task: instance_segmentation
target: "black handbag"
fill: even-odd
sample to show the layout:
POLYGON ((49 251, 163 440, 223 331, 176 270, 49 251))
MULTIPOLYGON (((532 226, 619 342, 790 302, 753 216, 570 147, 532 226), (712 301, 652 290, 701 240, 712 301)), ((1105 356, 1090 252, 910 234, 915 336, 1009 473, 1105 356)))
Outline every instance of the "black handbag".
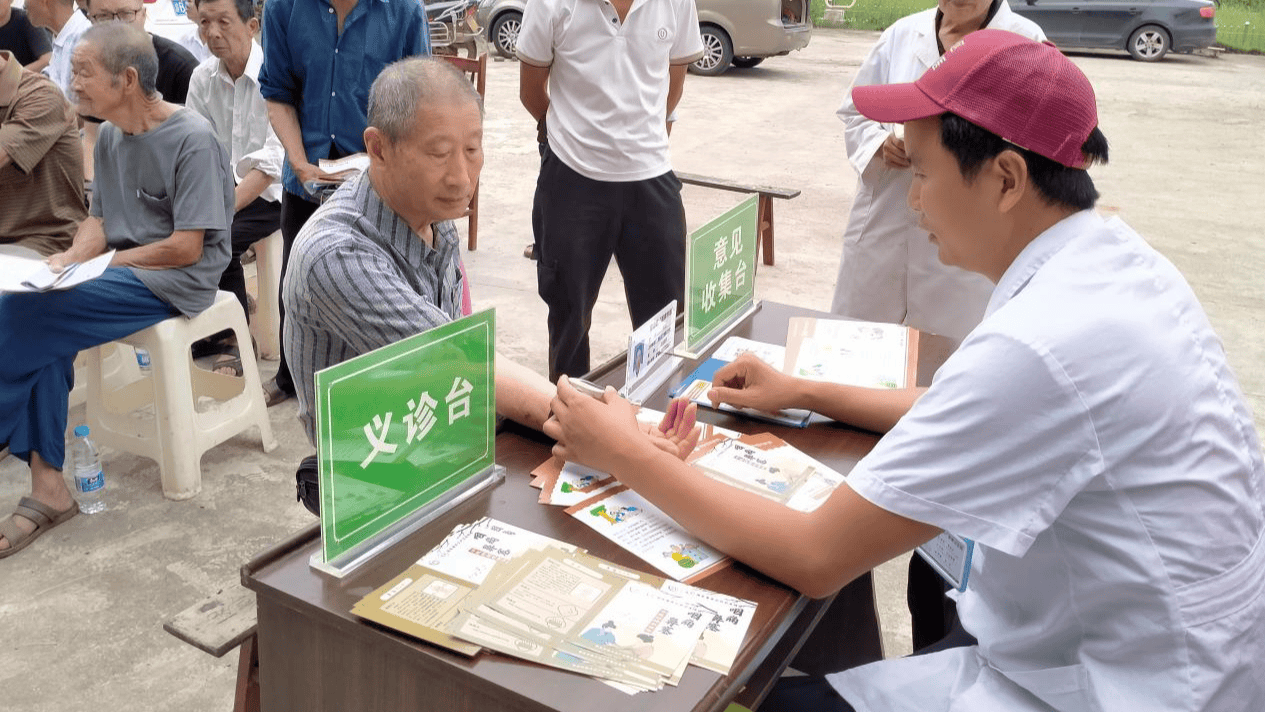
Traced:
POLYGON ((296 485, 297 499, 314 515, 320 516, 320 505, 318 463, 317 457, 314 455, 304 458, 296 472, 296 485))

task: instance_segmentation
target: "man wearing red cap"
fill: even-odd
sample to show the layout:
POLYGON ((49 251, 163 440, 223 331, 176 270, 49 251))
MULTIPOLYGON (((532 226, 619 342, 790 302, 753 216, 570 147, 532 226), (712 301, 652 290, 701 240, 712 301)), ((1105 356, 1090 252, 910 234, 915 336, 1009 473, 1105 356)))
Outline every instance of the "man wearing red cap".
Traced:
POLYGON ((1091 85, 1057 49, 1009 33, 986 30, 969 35, 916 83, 856 88, 857 109, 878 121, 903 123, 914 179, 908 198, 944 262, 982 274, 995 284, 985 317, 925 390, 884 391, 801 381, 745 356, 718 372, 712 400, 765 409, 804 407, 886 435, 819 510, 804 514, 713 480, 636 442, 631 406, 609 394, 601 403, 560 384, 546 433, 559 439, 554 454, 613 473, 708 543, 812 596, 828 596, 859 575, 945 531, 973 540, 975 556, 958 603, 964 635, 909 658, 884 661, 820 678, 790 678, 780 683, 760 710, 1183 711, 1265 709, 1265 472, 1254 426, 1219 341, 1187 283, 1177 269, 1120 220, 1105 221, 1091 210, 1098 194, 1084 168, 1107 157, 1091 85))

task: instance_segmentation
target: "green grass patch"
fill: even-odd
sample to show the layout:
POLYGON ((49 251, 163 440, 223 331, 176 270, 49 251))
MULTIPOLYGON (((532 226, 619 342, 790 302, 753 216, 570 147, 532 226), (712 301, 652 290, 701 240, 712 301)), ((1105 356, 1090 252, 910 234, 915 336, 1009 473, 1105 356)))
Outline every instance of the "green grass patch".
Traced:
MULTIPOLYGON (((935 6, 937 0, 857 0, 853 7, 845 10, 843 23, 825 22, 826 0, 812 0, 810 15, 814 25, 866 30, 884 30, 900 18, 935 6)), ((1235 50, 1265 52, 1265 0, 1222 0, 1216 14, 1218 28, 1217 39, 1221 45, 1235 50)))
MULTIPOLYGON (((936 6, 936 0, 856 0, 855 5, 845 11, 843 24, 828 23, 829 26, 866 30, 884 30, 900 18, 936 6)), ((822 25, 826 7, 825 0, 812 0, 810 15, 815 25, 822 25)), ((836 4, 846 4, 846 2, 836 0, 836 4)))
POLYGON ((1216 12, 1217 32, 1217 40, 1223 46, 1237 50, 1265 52, 1265 1, 1259 0, 1224 0, 1216 12))

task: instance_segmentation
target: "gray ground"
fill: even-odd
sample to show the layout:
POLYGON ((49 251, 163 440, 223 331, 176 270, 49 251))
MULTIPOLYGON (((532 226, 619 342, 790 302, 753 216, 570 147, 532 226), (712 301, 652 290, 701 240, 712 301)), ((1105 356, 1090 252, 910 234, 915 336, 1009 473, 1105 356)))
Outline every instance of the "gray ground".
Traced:
MULTIPOLYGON (((19 711, 132 710, 224 711, 230 708, 236 658, 214 659, 162 632, 162 621, 236 578, 239 566, 251 556, 313 520, 294 500, 293 466, 308 450, 290 402, 270 412, 281 449, 265 456, 253 434, 236 437, 203 458, 203 494, 185 503, 163 500, 156 464, 128 454, 106 453, 109 512, 75 519, 0 566, 0 709, 19 711)), ((1112 142, 1112 165, 1096 170, 1104 212, 1121 215, 1176 263, 1191 281, 1224 340, 1260 427, 1265 416, 1265 345, 1259 334, 1263 301, 1259 273, 1265 262, 1265 170, 1265 128, 1261 121, 1265 83, 1265 56, 1171 57, 1157 65, 1144 65, 1120 56, 1075 56, 1100 95, 1101 126, 1112 142)), ((840 98, 876 33, 823 29, 803 52, 715 78, 689 77, 673 141, 674 163, 678 170, 801 189, 801 198, 777 205, 777 266, 758 270, 758 297, 820 309, 829 308, 844 221, 856 178, 845 160, 841 124, 833 117, 840 98)), ((534 368, 544 371, 545 309, 535 293, 534 266, 520 255, 530 238, 529 213, 537 163, 533 124, 517 102, 517 65, 502 61, 490 64, 479 250, 467 255, 477 306, 497 308, 501 347, 534 368)), ((599 360, 617 353, 629 327, 619 279, 612 274, 594 317, 594 351, 599 360)), ((903 609, 903 561, 884 567, 879 577, 888 655, 907 653, 910 639, 903 609)), ((734 195, 687 187, 685 199, 691 225, 700 224, 736 202, 734 195)), ((0 503, 14 503, 29 487, 27 469, 12 457, 0 465, 0 503)))

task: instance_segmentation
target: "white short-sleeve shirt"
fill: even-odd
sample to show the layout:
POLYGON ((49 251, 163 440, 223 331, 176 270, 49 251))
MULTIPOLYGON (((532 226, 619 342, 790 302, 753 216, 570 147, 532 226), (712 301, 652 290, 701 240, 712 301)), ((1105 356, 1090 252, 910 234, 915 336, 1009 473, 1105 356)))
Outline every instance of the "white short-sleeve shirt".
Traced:
POLYGON ((671 169, 666 128, 666 111, 670 65, 688 64, 701 57, 703 50, 694 0, 635 0, 622 23, 609 0, 528 0, 517 42, 517 56, 525 63, 550 69, 547 129, 550 148, 568 167, 591 179, 612 182, 638 181, 659 176, 671 169))
POLYGON ((1181 273, 1118 219, 1106 222, 1089 210, 1069 217, 1035 239, 1007 270, 994 292, 986 317, 938 372, 931 388, 849 477, 849 486, 880 507, 976 540, 978 556, 958 607, 964 627, 979 639, 979 646, 878 663, 831 676, 830 680, 858 709, 911 710, 1265 710, 1265 483, 1260 443, 1223 348, 1181 273))

